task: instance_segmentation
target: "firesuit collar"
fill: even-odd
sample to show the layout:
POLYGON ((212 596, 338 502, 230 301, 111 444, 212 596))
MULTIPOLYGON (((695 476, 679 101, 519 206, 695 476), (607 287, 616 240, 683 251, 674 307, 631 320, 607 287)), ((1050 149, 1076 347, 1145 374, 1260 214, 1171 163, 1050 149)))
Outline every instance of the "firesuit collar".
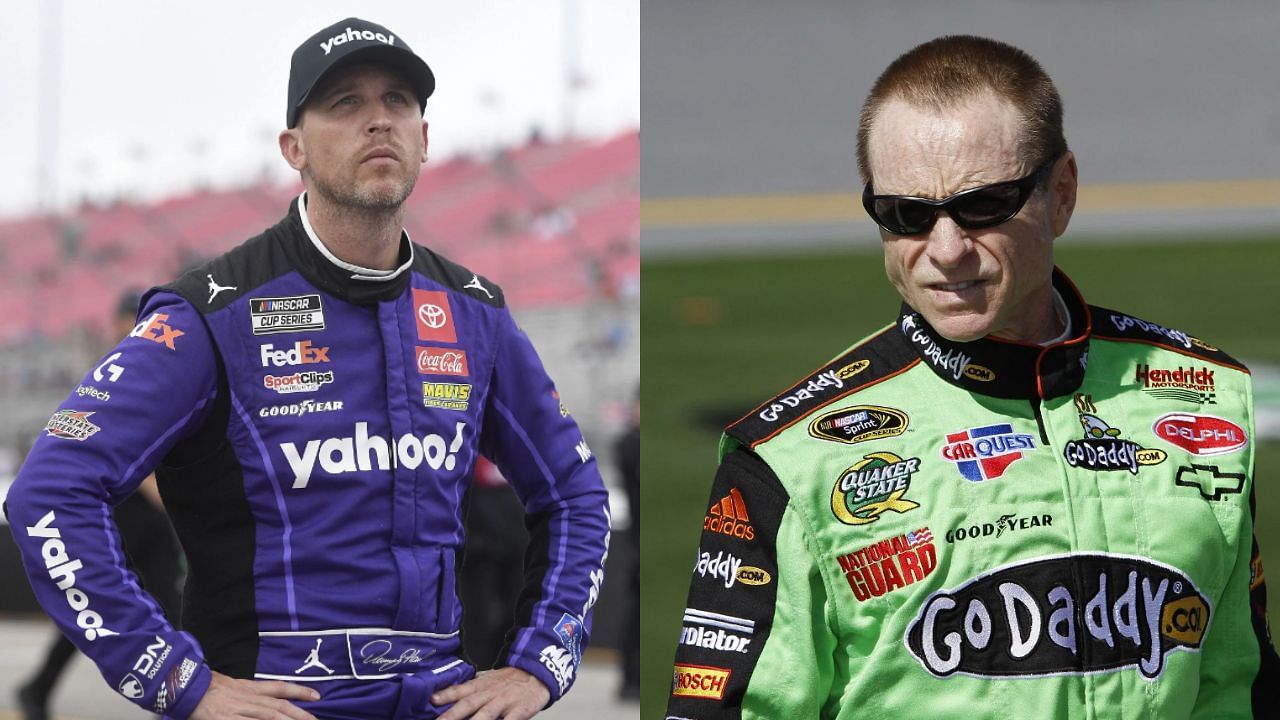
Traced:
POLYGON ((968 342, 950 341, 935 331, 920 314, 904 303, 901 308, 898 328, 916 354, 943 380, 971 392, 1005 399, 1042 399, 1067 395, 1079 388, 1085 374, 1089 337, 1091 330, 1089 312, 1076 286, 1056 267, 1053 274, 1053 288, 1064 304, 1067 314, 1067 327, 1073 331, 1043 346, 1025 344, 988 337, 968 342))
POLYGON ((293 242, 288 243, 286 249, 294 265, 303 276, 318 287, 335 296, 356 304, 367 304, 399 297, 404 291, 411 277, 410 269, 414 259, 413 245, 406 232, 402 231, 399 264, 395 269, 388 271, 365 268, 340 260, 327 249, 315 234, 306 216, 305 207, 306 196, 305 192, 291 203, 286 222, 290 231, 288 235, 293 242))

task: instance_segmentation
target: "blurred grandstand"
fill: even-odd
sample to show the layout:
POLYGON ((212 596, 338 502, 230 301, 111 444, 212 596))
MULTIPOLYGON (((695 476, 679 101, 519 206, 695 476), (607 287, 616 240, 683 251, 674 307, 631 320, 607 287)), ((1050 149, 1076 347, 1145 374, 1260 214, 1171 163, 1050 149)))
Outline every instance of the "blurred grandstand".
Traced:
MULTIPOLYGON (((601 450, 621 427, 639 375, 639 132, 631 131, 602 141, 570 140, 547 142, 535 136, 520 147, 504 149, 484 158, 458 156, 437 166, 427 165, 407 205, 405 224, 411 238, 501 284, 518 320, 539 347, 544 362, 589 439, 598 432, 601 450)), ((0 401, 7 410, 0 419, 0 465, 21 456, 48 415, 101 352, 119 339, 105 336, 116 300, 124 291, 167 282, 191 265, 220 254, 275 223, 301 189, 300 183, 290 186, 262 185, 225 191, 202 191, 149 204, 122 202, 103 207, 87 205, 61 215, 38 215, 0 221, 0 401)), ((0 466, 0 479, 15 468, 0 466)))

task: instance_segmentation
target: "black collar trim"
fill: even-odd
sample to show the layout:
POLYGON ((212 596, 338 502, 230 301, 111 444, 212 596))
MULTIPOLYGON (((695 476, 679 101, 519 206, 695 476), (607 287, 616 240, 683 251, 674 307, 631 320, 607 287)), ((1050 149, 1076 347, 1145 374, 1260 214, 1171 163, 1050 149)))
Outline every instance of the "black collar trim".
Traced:
POLYGON ((977 394, 1006 399, 1043 399, 1067 395, 1078 389, 1083 381, 1092 326, 1090 312, 1077 288, 1061 271, 1055 268, 1052 282, 1068 309, 1073 336, 1065 341, 1042 347, 987 337, 969 342, 955 342, 942 337, 914 310, 903 303, 897 328, 920 359, 946 382, 977 394))

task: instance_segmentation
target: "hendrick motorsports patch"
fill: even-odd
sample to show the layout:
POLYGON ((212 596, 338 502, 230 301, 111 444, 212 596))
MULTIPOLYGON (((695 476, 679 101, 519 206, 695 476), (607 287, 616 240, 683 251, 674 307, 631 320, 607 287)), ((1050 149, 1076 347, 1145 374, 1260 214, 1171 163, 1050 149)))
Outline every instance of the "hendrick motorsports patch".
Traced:
POLYGON ((954 589, 935 592, 924 603, 904 636, 906 647, 929 673, 940 678, 956 674, 985 677, 1069 675, 1137 668, 1145 679, 1155 679, 1164 671, 1166 655, 1175 650, 1197 651, 1211 619, 1211 604, 1182 570, 1141 557, 1095 553, 1073 553, 1011 564, 979 576, 954 589))

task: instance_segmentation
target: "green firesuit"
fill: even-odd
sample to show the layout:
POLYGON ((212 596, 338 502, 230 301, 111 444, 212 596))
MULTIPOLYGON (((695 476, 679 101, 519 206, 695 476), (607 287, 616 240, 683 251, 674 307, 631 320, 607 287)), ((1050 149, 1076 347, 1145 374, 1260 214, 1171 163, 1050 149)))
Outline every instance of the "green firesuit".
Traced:
POLYGON ((1267 632, 1262 568, 1253 534, 1254 424, 1248 370, 1198 337, 1085 303, 1066 276, 1055 270, 1054 288, 1069 319, 1069 339, 1041 347, 986 338, 964 343, 948 341, 905 305, 898 322, 865 340, 728 427, 706 515, 673 671, 667 720, 726 718, 797 720, 812 718, 1264 718, 1280 696, 1280 665, 1267 632))

